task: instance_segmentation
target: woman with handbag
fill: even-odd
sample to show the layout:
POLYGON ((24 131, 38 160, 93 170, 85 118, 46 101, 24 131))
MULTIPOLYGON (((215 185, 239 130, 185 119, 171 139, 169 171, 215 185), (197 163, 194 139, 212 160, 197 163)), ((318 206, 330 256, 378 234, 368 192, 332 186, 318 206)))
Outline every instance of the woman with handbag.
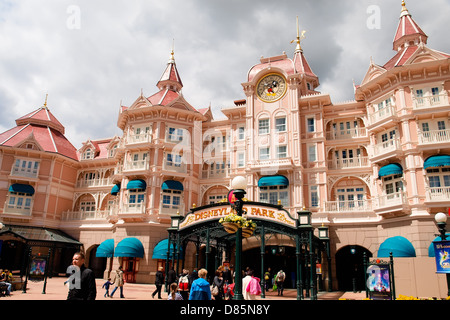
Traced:
POLYGON ((220 270, 216 270, 215 276, 213 282, 212 294, 215 300, 223 300, 224 295, 224 291, 223 286, 224 285, 223 272, 220 270))

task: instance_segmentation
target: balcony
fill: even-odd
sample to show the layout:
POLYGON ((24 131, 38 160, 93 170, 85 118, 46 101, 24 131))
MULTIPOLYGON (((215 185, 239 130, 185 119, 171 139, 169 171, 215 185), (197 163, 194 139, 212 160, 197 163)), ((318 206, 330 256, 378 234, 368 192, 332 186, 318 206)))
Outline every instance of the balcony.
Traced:
POLYGON ((184 163, 173 163, 175 162, 169 163, 166 161, 163 166, 163 170, 172 172, 181 173, 187 173, 187 165, 184 163))
POLYGON ((449 102, 448 101, 448 95, 446 94, 441 94, 439 95, 435 95, 420 97, 413 97, 413 109, 419 109, 437 107, 444 106, 448 106, 449 102))
POLYGON ((396 113, 394 107, 391 105, 383 108, 373 113, 369 114, 369 121, 371 127, 381 121, 387 121, 394 117, 396 117, 396 113))
POLYGON ((328 163, 328 168, 332 170, 336 170, 354 168, 358 168, 369 167, 369 157, 365 156, 363 157, 357 157, 353 158, 339 159, 329 160, 328 163))
POLYGON ((76 187, 79 188, 99 187, 101 187, 112 186, 113 184, 112 179, 108 178, 103 178, 105 179, 93 179, 77 181, 77 183, 76 187))
POLYGON ((361 138, 366 138, 368 137, 366 128, 354 128, 352 129, 340 130, 328 131, 326 134, 326 139, 329 140, 343 140, 361 138))
POLYGON ((258 160, 254 160, 252 164, 252 168, 271 169, 275 170, 290 169, 293 167, 293 162, 291 158, 285 158, 281 159, 276 159, 258 160))
POLYGON ((33 201, 30 202, 32 203, 20 204, 9 204, 7 201, 4 206, 3 215, 10 215, 14 216, 27 217, 31 218, 32 214, 33 201))
POLYGON ((129 135, 126 140, 126 145, 132 144, 147 143, 151 143, 152 139, 152 137, 150 133, 143 133, 141 134, 137 134, 129 135))
POLYGON ((67 211, 62 213, 62 215, 61 219, 65 221, 91 220, 106 220, 115 213, 113 209, 109 210, 87 211, 79 210, 81 211, 67 211))
POLYGON ((145 214, 146 210, 146 207, 145 202, 141 202, 137 203, 133 203, 123 204, 121 208, 121 210, 119 214, 120 216, 139 215, 145 214))
POLYGON ((229 178, 230 176, 230 171, 232 171, 228 168, 224 168, 216 169, 212 168, 210 169, 206 169, 202 170, 202 178, 205 179, 216 179, 229 178))
POLYGON ((400 140, 399 138, 394 138, 374 145, 372 146, 372 150, 370 160, 373 162, 379 161, 387 158, 393 156, 399 156, 402 151, 400 140))
POLYGON ((325 211, 332 213, 345 212, 368 212, 373 211, 372 204, 372 200, 370 199, 366 199, 364 200, 342 201, 329 201, 325 202, 325 211))
POLYGON ((123 171, 144 171, 149 170, 149 161, 147 160, 139 160, 135 161, 127 161, 124 166, 123 171))
POLYGON ((444 143, 449 143, 450 141, 450 129, 445 129, 447 130, 436 130, 421 132, 419 133, 418 138, 419 145, 426 145, 444 143))
POLYGON ((21 177, 29 179, 37 179, 38 177, 39 169, 36 167, 29 167, 31 166, 25 167, 17 166, 13 166, 11 170, 11 176, 16 177, 21 177))
POLYGON ((427 188, 426 189, 426 201, 429 202, 445 202, 450 203, 450 187, 429 187, 427 188))

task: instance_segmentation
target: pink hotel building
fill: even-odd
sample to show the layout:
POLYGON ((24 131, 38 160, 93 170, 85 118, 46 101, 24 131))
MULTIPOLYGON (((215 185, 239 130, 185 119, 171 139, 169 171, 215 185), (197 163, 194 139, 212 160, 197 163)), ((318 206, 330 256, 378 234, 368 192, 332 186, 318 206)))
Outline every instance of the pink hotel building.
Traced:
MULTIPOLYGON (((54 272, 64 273, 73 253, 79 246, 87 253, 88 264, 101 277, 122 263, 129 281, 152 283, 158 266, 165 264, 165 257, 157 255, 158 244, 167 239, 171 216, 188 212, 191 207, 223 201, 229 191, 232 178, 239 175, 247 178, 247 199, 281 205, 296 219, 298 210, 305 209, 312 211, 312 226, 329 226, 334 289, 347 289, 356 277, 359 282, 362 252, 376 258, 379 248, 386 240, 402 238, 404 257, 428 258, 430 245, 437 233, 434 217, 437 212, 446 212, 450 206, 450 55, 427 47, 427 36, 413 19, 403 3, 398 27, 393 40, 394 57, 381 66, 371 62, 362 83, 354 87, 354 101, 334 104, 328 94, 317 91, 320 81, 308 63, 298 37, 292 59, 285 54, 262 59, 250 69, 242 85, 245 98, 222 110, 225 120, 214 119, 210 108, 198 109, 190 105, 181 92, 183 85, 172 53, 154 94, 147 98, 141 94, 131 106, 121 106, 117 124, 124 134, 103 140, 87 140, 78 150, 64 137, 64 127, 45 105, 16 120, 16 126, 0 134, 0 217, 3 227, 0 231, 1 256, 0 268, 21 269, 29 247, 33 253, 46 254, 51 247, 54 272), (124 239, 137 242, 136 257, 95 257, 99 246, 117 248, 124 239)), ((290 271, 292 254, 295 244, 288 236, 274 235, 265 243, 277 257, 271 260, 272 268, 283 267, 290 271)), ((259 252, 258 238, 244 239, 243 250, 247 265, 259 252)), ((195 248, 187 246, 184 266, 192 270, 197 259, 204 264, 204 246, 197 257, 195 248)))

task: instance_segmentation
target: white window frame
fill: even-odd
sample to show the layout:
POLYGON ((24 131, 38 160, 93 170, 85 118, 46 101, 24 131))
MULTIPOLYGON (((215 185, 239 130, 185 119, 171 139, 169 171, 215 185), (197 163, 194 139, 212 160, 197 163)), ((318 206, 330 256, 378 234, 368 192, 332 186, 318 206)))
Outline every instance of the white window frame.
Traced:
POLYGON ((270 158, 270 147, 260 147, 259 150, 259 160, 269 160, 270 158))
POLYGON ((284 115, 283 117, 277 117, 275 120, 275 132, 279 133, 280 132, 286 132, 287 130, 287 119, 284 115), (281 121, 283 121, 282 123, 278 123, 281 121))
POLYGON ((277 185, 279 186, 269 186, 259 187, 260 190, 259 195, 259 201, 261 202, 268 203, 276 205, 278 205, 278 200, 281 200, 281 204, 285 207, 289 207, 290 204, 289 199, 289 186, 281 185, 277 185))
POLYGON ((260 135, 269 134, 270 132, 270 119, 266 118, 262 119, 259 119, 258 122, 258 134, 260 135))
POLYGON ((308 161, 310 162, 314 162, 318 161, 317 152, 317 145, 315 144, 311 144, 313 145, 308 145, 308 161))

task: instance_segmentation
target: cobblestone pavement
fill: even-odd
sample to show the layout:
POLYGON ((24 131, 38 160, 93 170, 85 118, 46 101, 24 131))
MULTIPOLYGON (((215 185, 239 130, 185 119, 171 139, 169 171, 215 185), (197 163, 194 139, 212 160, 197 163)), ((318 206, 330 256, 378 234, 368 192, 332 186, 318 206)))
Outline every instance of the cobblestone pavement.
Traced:
MULTIPOLYGON (((10 296, 0 297, 0 301, 11 300, 66 300, 68 291, 68 286, 64 285, 64 281, 68 278, 60 277, 47 278, 44 294, 44 282, 34 282, 28 281, 26 293, 21 290, 13 291, 10 296)), ((124 299, 119 298, 119 290, 116 291, 113 298, 104 297, 105 290, 101 288, 105 280, 101 279, 96 279, 97 287, 97 300, 158 300, 152 298, 151 293, 156 289, 155 285, 147 284, 125 283, 124 288, 124 299)), ((364 292, 352 293, 354 292, 319 292, 318 296, 318 300, 338 300, 342 299, 353 300, 362 300, 366 297, 364 292)), ((271 291, 266 292, 266 298, 258 298, 261 300, 296 300, 297 293, 295 289, 284 289, 284 296, 278 296, 276 292, 271 291)), ((162 300, 167 300, 167 293, 162 289, 162 300)))

